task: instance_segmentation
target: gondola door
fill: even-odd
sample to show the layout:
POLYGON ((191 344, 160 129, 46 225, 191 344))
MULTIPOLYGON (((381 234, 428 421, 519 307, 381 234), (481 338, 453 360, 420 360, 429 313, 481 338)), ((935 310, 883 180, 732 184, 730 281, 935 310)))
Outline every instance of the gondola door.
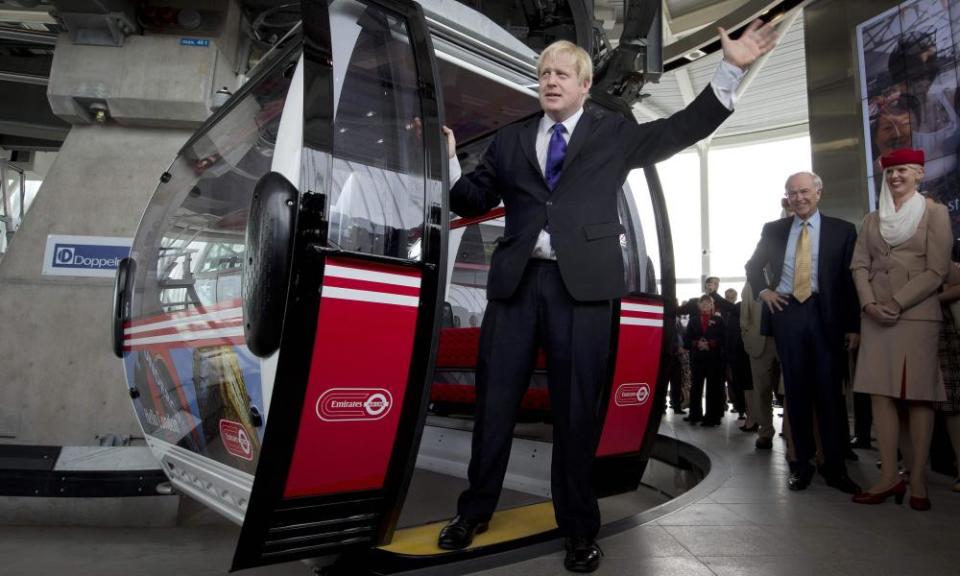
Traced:
POLYGON ((434 55, 420 6, 407 0, 334 0, 303 2, 302 123, 298 187, 278 175, 262 181, 252 205, 247 235, 251 248, 244 276, 246 340, 263 356, 276 354, 277 370, 263 448, 234 561, 233 570, 296 559, 335 556, 343 551, 389 543, 413 470, 423 422, 438 333, 438 320, 445 274, 447 214, 445 195, 447 160, 440 125, 442 114, 434 55))

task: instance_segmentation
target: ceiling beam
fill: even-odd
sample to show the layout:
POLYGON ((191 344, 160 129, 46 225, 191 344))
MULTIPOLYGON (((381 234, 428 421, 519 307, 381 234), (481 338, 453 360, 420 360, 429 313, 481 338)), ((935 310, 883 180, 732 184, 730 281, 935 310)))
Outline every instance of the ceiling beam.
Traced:
MULTIPOLYGON (((671 62, 718 40, 717 27, 722 27, 729 31, 735 30, 788 0, 748 0, 743 5, 715 22, 715 25, 704 28, 671 44, 664 46, 663 55, 663 61, 665 65, 671 62)), ((804 0, 793 8, 801 8, 813 0, 804 0)), ((796 4, 789 1, 788 5, 796 4)))
POLYGON ((691 12, 671 18, 670 25, 675 34, 680 34, 706 26, 717 21, 741 6, 745 0, 724 0, 719 2, 711 4, 691 12))

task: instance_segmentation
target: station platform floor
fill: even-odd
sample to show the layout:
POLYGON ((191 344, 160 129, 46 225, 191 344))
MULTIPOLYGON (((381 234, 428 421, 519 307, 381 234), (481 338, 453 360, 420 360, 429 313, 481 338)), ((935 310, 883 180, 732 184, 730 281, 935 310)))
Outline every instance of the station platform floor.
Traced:
MULTIPOLYGON (((773 451, 754 450, 754 435, 739 432, 735 418, 726 418, 719 428, 692 427, 671 413, 663 417, 660 434, 697 446, 710 457, 712 469, 705 479, 687 492, 642 514, 648 520, 621 531, 605 528, 599 541, 605 555, 597 575, 690 576, 879 576, 960 575, 960 494, 951 492, 953 478, 930 473, 931 512, 919 512, 891 501, 878 506, 854 505, 849 496, 826 486, 818 476, 806 491, 790 492, 785 484, 788 474, 783 440, 775 440, 773 451)), ((207 576, 227 574, 239 528, 199 507, 176 528, 109 528, 0 526, 0 574, 7 576, 87 575, 106 576, 207 576)), ((476 574, 487 576, 534 576, 564 574, 562 545, 558 539, 503 556, 419 571, 417 575, 476 574)), ((865 487, 879 475, 875 465, 877 451, 859 449, 860 462, 848 462, 850 475, 865 487)), ((238 572, 239 576, 310 576, 311 570, 299 562, 238 572)))

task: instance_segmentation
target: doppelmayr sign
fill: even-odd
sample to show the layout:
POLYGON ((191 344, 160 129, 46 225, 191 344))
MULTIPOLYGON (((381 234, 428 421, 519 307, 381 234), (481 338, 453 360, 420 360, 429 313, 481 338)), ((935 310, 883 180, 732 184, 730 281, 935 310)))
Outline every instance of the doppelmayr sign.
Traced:
POLYGON ((44 254, 43 275, 94 277, 114 277, 120 260, 129 255, 132 242, 132 238, 115 237, 60 235, 48 235, 44 254))

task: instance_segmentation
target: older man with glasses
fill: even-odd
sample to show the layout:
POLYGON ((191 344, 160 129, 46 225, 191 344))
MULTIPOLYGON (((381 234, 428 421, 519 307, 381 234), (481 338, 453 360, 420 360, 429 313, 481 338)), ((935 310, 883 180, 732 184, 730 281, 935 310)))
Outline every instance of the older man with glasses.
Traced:
POLYGON ((846 443, 846 426, 842 423, 840 366, 846 349, 857 346, 859 337, 859 305, 849 268, 856 240, 856 231, 851 223, 821 214, 817 207, 822 193, 822 181, 815 173, 801 172, 787 178, 785 193, 792 216, 765 224, 756 250, 746 266, 748 282, 756 289, 758 299, 765 305, 762 313, 761 332, 774 338, 783 373, 787 407, 796 451, 787 487, 792 490, 804 490, 811 482, 815 469, 811 461, 815 454, 814 413, 822 442, 824 461, 821 471, 828 485, 848 493, 859 493, 860 487, 847 476, 842 448, 846 443))

